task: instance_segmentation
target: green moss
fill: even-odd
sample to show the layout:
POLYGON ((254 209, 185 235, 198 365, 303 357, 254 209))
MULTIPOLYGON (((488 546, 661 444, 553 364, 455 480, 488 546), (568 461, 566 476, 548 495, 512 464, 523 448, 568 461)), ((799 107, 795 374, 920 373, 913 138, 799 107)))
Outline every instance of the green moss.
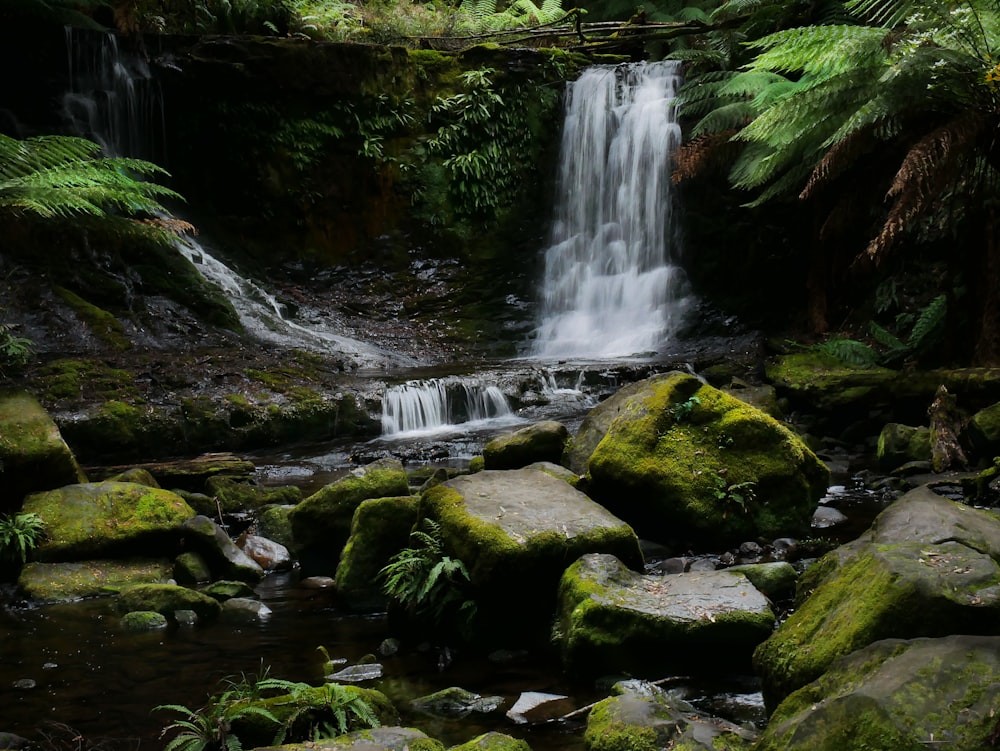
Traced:
POLYGON ((449 751, 531 751, 530 745, 526 741, 498 732, 488 732, 460 745, 452 747, 449 751))
POLYGON ((117 351, 123 351, 132 347, 132 343, 126 335, 123 325, 114 315, 88 302, 74 292, 61 287, 56 287, 55 291, 73 310, 99 341, 117 351))
POLYGON ((86 399, 121 399, 134 402, 138 399, 139 395, 134 383, 133 375, 127 370, 112 368, 100 361, 84 358, 82 359, 59 359, 48 363, 39 370, 35 376, 35 387, 42 400, 47 403, 59 402, 66 400, 75 402, 86 399))
POLYGON ((121 588, 142 583, 164 583, 171 577, 171 566, 167 560, 93 560, 71 563, 43 563, 33 562, 26 565, 19 576, 18 586, 33 599, 40 602, 63 602, 98 596, 107 596, 117 593, 121 588))
POLYGON ((191 589, 170 584, 145 584, 125 588, 118 596, 117 605, 118 611, 122 614, 133 611, 155 611, 171 618, 176 610, 193 610, 200 618, 208 620, 216 618, 221 613, 221 606, 217 600, 191 589))
POLYGON ((138 632, 156 630, 166 628, 168 624, 167 618, 163 614, 153 611, 134 611, 125 614, 121 620, 121 627, 127 631, 138 632))

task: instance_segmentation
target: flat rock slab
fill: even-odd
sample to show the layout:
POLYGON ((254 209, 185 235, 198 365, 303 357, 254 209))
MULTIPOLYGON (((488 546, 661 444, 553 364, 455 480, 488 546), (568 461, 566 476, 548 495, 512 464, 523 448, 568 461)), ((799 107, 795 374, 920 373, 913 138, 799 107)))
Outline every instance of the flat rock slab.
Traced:
POLYGON ((755 646, 770 636, 775 619, 767 598, 741 573, 722 570, 659 576, 637 574, 610 555, 585 555, 564 573, 559 592, 559 630, 564 659, 570 672, 580 673, 606 669, 647 672, 671 664, 683 664, 691 657, 704 662, 719 657, 746 660, 755 646), (704 649, 701 656, 691 648, 704 649))
POLYGON ((21 572, 17 585, 36 601, 49 603, 73 601, 84 598, 114 595, 124 587, 142 583, 165 583, 171 576, 172 564, 169 560, 96 560, 62 563, 44 563, 34 562, 27 564, 21 572))

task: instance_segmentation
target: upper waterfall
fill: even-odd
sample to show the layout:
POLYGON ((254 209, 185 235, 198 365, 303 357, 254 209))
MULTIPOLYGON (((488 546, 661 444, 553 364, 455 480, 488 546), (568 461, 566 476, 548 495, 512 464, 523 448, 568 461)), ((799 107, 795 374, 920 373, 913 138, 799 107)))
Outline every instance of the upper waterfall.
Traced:
POLYGON ((545 262, 541 322, 534 335, 533 354, 542 357, 620 357, 657 350, 676 328, 687 298, 684 273, 670 261, 674 240, 671 220, 670 161, 681 136, 672 100, 682 81, 678 62, 662 62, 590 67, 568 87, 564 131, 561 145, 558 200, 545 262))

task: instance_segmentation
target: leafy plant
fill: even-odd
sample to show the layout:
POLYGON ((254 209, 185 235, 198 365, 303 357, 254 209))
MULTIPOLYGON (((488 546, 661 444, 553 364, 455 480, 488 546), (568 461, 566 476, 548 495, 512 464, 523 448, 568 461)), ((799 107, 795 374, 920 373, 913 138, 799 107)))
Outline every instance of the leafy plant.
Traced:
POLYGON ((206 706, 197 711, 178 704, 157 705, 153 711, 165 710, 180 714, 182 718, 166 726, 161 733, 161 739, 172 731, 176 731, 163 751, 203 751, 212 750, 241 751, 242 745, 237 735, 232 732, 232 723, 251 716, 259 716, 280 727, 282 723, 269 711, 259 706, 250 704, 246 699, 237 698, 231 691, 226 691, 210 700, 206 706))
POLYGON ((7 515, 0 517, 0 561, 23 565, 27 560, 29 553, 40 543, 44 536, 44 522, 37 514, 24 512, 11 516, 7 515))
POLYGON ((696 395, 692 395, 682 402, 674 404, 669 410, 675 421, 679 423, 689 418, 694 410, 701 402, 700 398, 696 395))
POLYGON ((725 478, 718 473, 712 476, 715 487, 714 492, 715 498, 723 503, 736 505, 744 513, 748 511, 748 505, 755 500, 757 487, 756 482, 750 481, 728 484, 725 478))
POLYGON ((34 344, 30 339, 13 335, 12 326, 0 322, 0 374, 10 370, 17 370, 27 365, 34 353, 34 344))
POLYGON ((436 623, 457 606, 457 610, 466 623, 475 615, 475 602, 464 597, 464 587, 469 581, 469 574, 463 562, 444 554, 439 523, 425 518, 422 523, 425 530, 415 529, 410 536, 411 545, 398 552, 378 574, 383 582, 382 590, 385 594, 414 615, 425 616, 436 623))
MULTIPOLYGON (((296 710, 285 720, 284 729, 289 729, 304 716, 311 716, 317 713, 330 715, 330 720, 322 717, 313 718, 310 724, 309 739, 313 741, 339 736, 357 728, 373 728, 381 726, 374 708, 355 688, 329 681, 316 688, 304 683, 294 684, 291 693, 291 703, 302 702, 302 706, 296 710)), ((282 733, 275 743, 281 743, 285 737, 282 733)))

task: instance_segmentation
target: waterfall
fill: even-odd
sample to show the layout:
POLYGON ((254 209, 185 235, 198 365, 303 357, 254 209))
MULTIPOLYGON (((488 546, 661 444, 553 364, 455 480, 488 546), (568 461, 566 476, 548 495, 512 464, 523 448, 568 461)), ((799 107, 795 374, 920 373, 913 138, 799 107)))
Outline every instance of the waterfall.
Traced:
POLYGON ((533 354, 540 357, 618 357, 657 351, 675 330, 686 303, 685 279, 681 270, 671 262, 670 251, 674 241, 671 223, 671 157, 681 137, 672 101, 681 80, 678 62, 589 67, 568 89, 558 178, 559 194, 545 262, 541 318, 533 344, 533 354))
POLYGON ((382 406, 382 432, 384 436, 443 431, 458 425, 467 425, 489 420, 512 421, 516 419, 506 398, 496 385, 482 383, 478 379, 446 378, 412 381, 388 388, 384 394, 382 406))

